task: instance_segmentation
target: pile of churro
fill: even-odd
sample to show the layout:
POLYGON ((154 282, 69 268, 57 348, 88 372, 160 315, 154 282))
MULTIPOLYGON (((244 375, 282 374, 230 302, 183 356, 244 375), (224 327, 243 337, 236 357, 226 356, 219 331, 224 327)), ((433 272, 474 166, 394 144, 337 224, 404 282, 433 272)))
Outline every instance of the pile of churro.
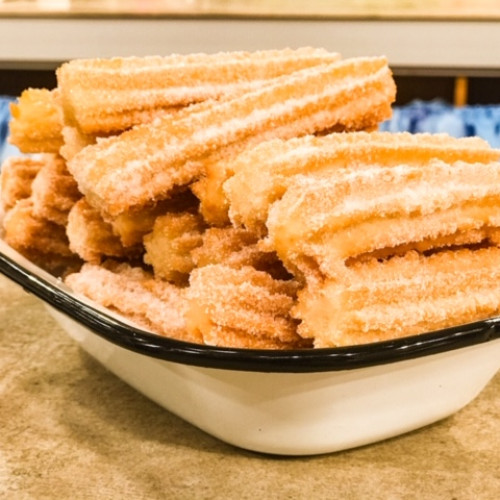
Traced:
POLYGON ((69 61, 58 68, 56 89, 26 89, 11 108, 10 141, 25 154, 7 159, 1 167, 1 196, 4 240, 33 262, 65 280, 67 286, 151 332, 185 341, 238 348, 294 349, 357 345, 417 334, 490 317, 500 312, 500 152, 478 138, 455 138, 445 135, 378 132, 379 123, 389 118, 397 89, 385 57, 346 58, 322 49, 302 48, 264 51, 79 60, 69 61))

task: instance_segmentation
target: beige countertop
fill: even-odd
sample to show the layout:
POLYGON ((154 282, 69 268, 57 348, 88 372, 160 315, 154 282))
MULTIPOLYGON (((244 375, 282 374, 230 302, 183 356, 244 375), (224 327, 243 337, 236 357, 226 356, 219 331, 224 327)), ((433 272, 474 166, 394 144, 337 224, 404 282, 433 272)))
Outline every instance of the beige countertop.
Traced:
POLYGON ((38 300, 0 275, 0 499, 30 499, 193 499, 370 499, 495 500, 500 490, 500 372, 473 402, 451 417, 420 430, 383 442, 357 449, 315 457, 288 458, 267 456, 241 450, 225 444, 186 423, 148 400, 107 371, 78 347, 56 324, 38 300))

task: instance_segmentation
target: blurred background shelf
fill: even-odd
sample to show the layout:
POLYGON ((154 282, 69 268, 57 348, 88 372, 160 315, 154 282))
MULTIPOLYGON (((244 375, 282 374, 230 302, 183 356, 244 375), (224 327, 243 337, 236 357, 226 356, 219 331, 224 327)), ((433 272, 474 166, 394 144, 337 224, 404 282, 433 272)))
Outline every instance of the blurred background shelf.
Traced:
POLYGON ((498 0, 311 0, 0 0, 0 13, 20 15, 33 14, 42 15, 47 14, 101 16, 166 16, 177 15, 205 17, 210 16, 297 17, 299 18, 310 17, 410 18, 461 19, 489 19, 500 16, 498 0))
POLYGON ((180 53, 291 47, 307 45, 322 46, 348 57, 386 54, 398 84, 398 105, 417 99, 440 98, 458 105, 499 102, 500 59, 500 2, 496 0, 377 0, 293 0, 72 0, 0 0, 0 94, 17 95, 26 85, 51 87, 55 85, 54 69, 63 61, 74 58, 180 53))

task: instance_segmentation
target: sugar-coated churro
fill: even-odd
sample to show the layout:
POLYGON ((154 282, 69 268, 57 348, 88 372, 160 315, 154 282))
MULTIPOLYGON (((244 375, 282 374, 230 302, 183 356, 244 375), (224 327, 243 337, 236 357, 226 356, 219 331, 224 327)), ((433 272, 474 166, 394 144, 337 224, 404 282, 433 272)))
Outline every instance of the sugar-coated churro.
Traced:
POLYGON ((7 211, 3 219, 4 240, 11 246, 39 266, 50 272, 61 274, 78 265, 80 259, 70 250, 65 228, 46 219, 36 217, 33 213, 33 202, 29 197, 18 201, 14 207, 7 211))
POLYGON ((126 211, 115 217, 107 217, 106 220, 112 227, 114 233, 120 237, 122 244, 126 247, 142 244, 144 236, 152 231, 157 218, 168 213, 174 214, 187 211, 193 214, 197 212, 199 203, 195 196, 189 191, 183 191, 171 196, 170 198, 146 206, 139 209, 126 211))
POLYGON ((373 164, 393 165, 406 164, 424 164, 433 158, 440 159, 449 163, 460 160, 468 163, 496 161, 500 159, 500 151, 494 149, 485 141, 476 137, 458 139, 444 134, 421 134, 374 132, 356 132, 347 134, 331 134, 319 137, 311 136, 296 138, 287 141, 275 140, 265 142, 236 157, 231 164, 235 174, 223 185, 230 208, 230 215, 233 222, 259 234, 265 234, 267 230, 265 225, 270 205, 283 196, 291 179, 296 175, 334 175, 337 170, 353 169, 358 170, 368 168, 373 164))
POLYGON ((41 160, 43 164, 40 170, 37 174, 32 184, 32 192, 31 196, 33 203, 33 212, 36 217, 40 218, 44 218, 60 225, 65 226, 67 222, 68 214, 73 205, 81 198, 76 182, 67 170, 65 162, 62 158, 57 155, 51 154, 45 154, 41 160))
POLYGON ((273 348, 277 349, 306 346, 310 344, 296 334, 297 323, 289 315, 297 289, 297 282, 276 280, 266 273, 250 267, 234 268, 219 264, 196 269, 192 272, 188 291, 187 328, 192 334, 201 336, 206 344, 232 347, 273 348))
POLYGON ((60 110, 55 100, 54 92, 47 89, 28 88, 20 96, 17 102, 10 105, 12 119, 10 123, 10 130, 9 141, 25 153, 37 153, 41 152, 58 153, 60 148, 63 144, 62 133, 62 118, 60 110))
POLYGON ((58 68, 57 75, 66 122, 77 127, 86 134, 105 135, 126 129, 139 123, 148 122, 163 111, 210 99, 218 98, 254 88, 263 81, 304 68, 338 60, 340 56, 322 49, 302 48, 294 50, 290 49, 249 52, 231 52, 212 54, 200 54, 102 59, 73 60, 58 68))
POLYGON ((191 255, 196 267, 203 267, 207 265, 223 263, 230 266, 233 262, 238 266, 242 264, 253 266, 252 255, 247 255, 249 250, 254 249, 257 243, 257 238, 251 233, 243 229, 238 229, 231 226, 222 228, 216 227, 210 227, 203 232, 200 245, 191 251, 191 255))
POLYGON ((57 89, 28 89, 12 107, 11 141, 25 151, 45 153, 35 157, 7 159, 1 173, 2 229, 6 242, 33 262, 62 277, 71 288, 146 330, 181 340, 231 348, 293 349, 330 347, 381 341, 500 315, 500 152, 480 138, 457 139, 444 134, 377 133, 379 122, 390 117, 396 88, 385 56, 344 59, 323 49, 301 48, 269 51, 78 60, 64 64, 57 70, 57 89))
POLYGON ((238 269, 245 266, 250 266, 257 270, 266 272, 276 279, 290 279, 291 275, 287 272, 282 263, 278 258, 275 252, 262 251, 259 239, 252 233, 244 229, 228 226, 223 228, 217 227, 210 227, 203 232, 201 239, 202 243, 191 251, 191 258, 197 268, 215 264, 221 264, 238 269))
POLYGON ((97 141, 97 137, 93 135, 88 135, 83 133, 78 129, 76 127, 64 126, 61 133, 63 138, 63 143, 59 150, 59 154, 67 161, 71 159, 86 146, 93 144, 97 141))
POLYGON ((119 313, 139 326, 162 335, 182 340, 199 342, 200 338, 187 332, 185 327, 184 312, 186 308, 185 291, 165 281, 154 279, 151 274, 138 267, 134 267, 129 264, 107 261, 102 265, 85 264, 80 271, 67 276, 65 282, 74 290, 83 294, 99 304, 119 313))
POLYGON ((394 83, 385 58, 359 58, 305 69, 271 80, 255 91, 221 102, 214 102, 190 113, 182 113, 179 119, 157 119, 154 123, 136 127, 116 137, 105 139, 85 148, 67 164, 77 180, 80 189, 95 207, 114 216, 133 207, 144 205, 151 201, 167 197, 174 187, 188 184, 203 173, 203 157, 238 142, 255 143, 271 137, 290 137, 335 128, 346 130, 372 127, 390 115, 395 93, 394 83))
POLYGON ((88 203, 85 198, 81 198, 70 210, 67 221, 66 232, 71 250, 76 254, 80 256, 84 261, 97 264, 110 257, 122 258, 127 257, 135 257, 140 255, 142 248, 134 246, 123 246, 118 235, 114 233, 111 225, 104 221, 100 214, 92 207, 88 203))
POLYGON ((314 339, 315 347, 328 347, 369 343, 422 333, 485 318, 500 313, 500 249, 496 247, 473 249, 444 250, 427 256, 414 252, 382 261, 375 259, 353 264, 343 280, 329 279, 309 283, 307 287, 299 293, 298 303, 293 310, 293 315, 300 320, 299 331, 302 336, 314 339))
POLYGON ((156 276, 169 281, 179 283, 187 282, 190 273, 194 267, 191 251, 202 243, 202 233, 204 229, 204 223, 199 215, 188 212, 170 213, 156 218, 152 231, 144 237, 144 244, 146 251, 144 255, 144 262, 152 266, 156 276))
MULTIPOLYGON (((499 210, 500 196, 500 165, 499 161, 473 162, 436 159, 435 157, 399 162, 391 160, 390 155, 382 155, 378 161, 371 160, 351 168, 343 168, 314 175, 296 175, 291 178, 282 197, 271 205, 266 222, 269 248, 274 249, 289 268, 307 273, 311 269, 331 277, 341 274, 347 260, 362 254, 419 242, 426 242, 427 247, 431 249, 433 238, 437 240, 473 230, 497 228, 500 224, 499 210)), ((498 155, 497 151, 490 149, 490 155, 498 155)))
POLYGON ((6 210, 13 207, 19 200, 31 197, 32 184, 36 176, 44 164, 44 160, 21 156, 13 156, 6 159, 3 163, 0 170, 0 198, 2 207, 6 210))

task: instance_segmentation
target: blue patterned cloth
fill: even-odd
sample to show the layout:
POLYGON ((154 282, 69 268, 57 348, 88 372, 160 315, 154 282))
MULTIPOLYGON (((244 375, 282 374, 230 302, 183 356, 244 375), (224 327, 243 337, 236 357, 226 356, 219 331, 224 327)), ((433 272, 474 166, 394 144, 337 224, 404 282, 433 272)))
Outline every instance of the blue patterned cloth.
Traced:
POLYGON ((415 133, 421 132, 438 133, 447 133, 455 137, 479 136, 489 142, 492 147, 500 147, 500 105, 490 105, 455 107, 441 101, 415 101, 407 105, 393 108, 393 118, 381 124, 380 129, 393 132, 404 131, 415 133))
MULTIPOLYGON (((500 148, 500 105, 476 106, 455 107, 441 101, 416 101, 404 106, 395 106, 393 110, 393 118, 381 124, 380 130, 395 132, 406 131, 414 133, 420 132, 439 133, 444 132, 456 137, 479 136, 489 142, 492 147, 500 148)), ((20 154, 17 149, 6 141, 8 133, 8 125, 10 118, 9 104, 14 99, 10 97, 0 97, 0 161, 4 161, 5 157, 20 154)))
POLYGON ((10 112, 9 105, 14 99, 10 97, 0 97, 0 165, 6 157, 20 154, 18 149, 11 145, 7 141, 8 131, 8 127, 10 119, 10 112))

